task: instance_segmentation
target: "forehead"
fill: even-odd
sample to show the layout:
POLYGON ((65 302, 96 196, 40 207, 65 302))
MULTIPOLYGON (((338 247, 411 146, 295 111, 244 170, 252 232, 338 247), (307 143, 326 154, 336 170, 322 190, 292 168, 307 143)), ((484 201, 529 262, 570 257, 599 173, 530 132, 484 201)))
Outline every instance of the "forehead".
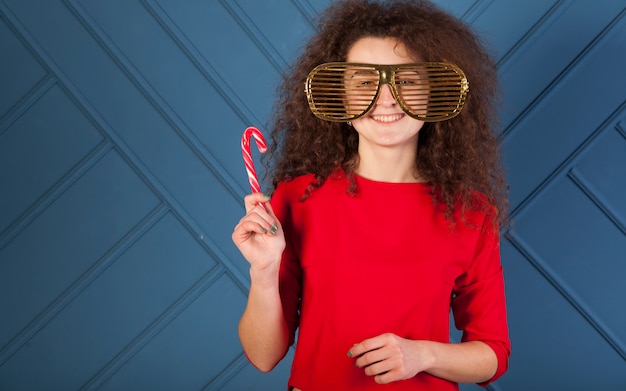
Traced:
POLYGON ((396 39, 387 37, 383 38, 379 37, 366 37, 358 40, 352 45, 347 54, 346 59, 347 62, 356 62, 374 64, 402 64, 406 63, 419 62, 419 59, 410 56, 404 44, 400 42, 396 39))

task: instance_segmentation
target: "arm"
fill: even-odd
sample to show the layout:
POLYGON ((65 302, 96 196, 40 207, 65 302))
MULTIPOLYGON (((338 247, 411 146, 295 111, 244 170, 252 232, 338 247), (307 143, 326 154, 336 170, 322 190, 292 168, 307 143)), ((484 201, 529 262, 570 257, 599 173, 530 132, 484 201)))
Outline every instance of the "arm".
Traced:
POLYGON ((251 283, 247 305, 239 324, 239 336, 243 347, 251 363, 260 370, 266 372, 271 370, 283 357, 288 348, 289 338, 279 293, 279 273, 281 256, 285 246, 284 235, 280 224, 266 198, 261 193, 249 195, 245 198, 246 214, 235 228, 232 235, 233 241, 250 264, 250 271, 251 283), (265 209, 256 204, 263 203, 265 209))
POLYGON ((496 355, 492 349, 485 343, 478 341, 473 341, 456 344, 449 344, 425 341, 429 346, 433 360, 431 367, 427 369, 427 372, 433 375, 444 379, 461 383, 480 383, 485 382, 492 378, 496 373, 498 364, 496 355))
POLYGON ((348 355, 356 357, 356 366, 364 368, 367 375, 375 376, 376 382, 387 382, 410 378, 421 372, 426 372, 434 376, 461 383, 478 383, 485 385, 495 380, 506 371, 510 352, 506 314, 504 282, 500 261, 498 232, 489 225, 485 225, 476 241, 474 257, 466 272, 456 280, 452 307, 457 328, 463 331, 462 343, 453 344, 430 341, 414 341, 401 338, 393 334, 384 334, 361 342, 352 347, 348 355))
POLYGON ((401 338, 393 334, 388 333, 361 342, 353 346, 347 355, 356 358, 355 365, 360 368, 364 368, 365 374, 369 376, 374 376, 376 382, 382 384, 410 378, 421 372, 426 372, 430 374, 450 381, 464 383, 478 383, 487 381, 493 377, 497 369, 497 359, 495 353, 487 344, 477 341, 473 341, 455 344, 419 340, 415 341, 401 338))
POLYGON ((251 282, 247 305, 239 324, 239 337, 243 347, 250 361, 255 367, 264 372, 270 372, 282 358, 287 350, 289 338, 287 327, 284 317, 278 287, 278 273, 262 271, 250 268, 251 282), (270 278, 268 274, 276 274, 270 278))

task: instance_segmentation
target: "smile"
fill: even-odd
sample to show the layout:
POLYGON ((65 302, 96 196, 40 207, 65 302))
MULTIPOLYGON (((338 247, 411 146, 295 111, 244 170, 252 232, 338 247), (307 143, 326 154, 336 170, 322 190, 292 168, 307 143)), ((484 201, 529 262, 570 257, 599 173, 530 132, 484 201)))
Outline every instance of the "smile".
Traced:
POLYGON ((404 115, 402 114, 393 114, 389 115, 372 115, 369 117, 378 122, 392 122, 400 120, 404 115))

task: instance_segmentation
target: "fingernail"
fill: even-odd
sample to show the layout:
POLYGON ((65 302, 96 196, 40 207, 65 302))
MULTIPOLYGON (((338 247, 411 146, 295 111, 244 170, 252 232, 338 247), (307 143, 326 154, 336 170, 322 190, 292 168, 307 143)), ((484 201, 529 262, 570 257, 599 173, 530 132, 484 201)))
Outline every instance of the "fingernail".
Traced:
POLYGON ((353 357, 353 355, 351 351, 350 350, 347 354, 348 357, 353 357))
POLYGON ((267 230, 263 227, 261 227, 261 232, 265 234, 266 232, 267 234, 267 230))
POLYGON ((269 231, 271 235, 273 235, 277 232, 278 228, 278 227, 275 223, 270 229, 270 231, 269 231))
POLYGON ((263 194, 263 197, 268 200, 270 199, 270 196, 266 194, 263 194))

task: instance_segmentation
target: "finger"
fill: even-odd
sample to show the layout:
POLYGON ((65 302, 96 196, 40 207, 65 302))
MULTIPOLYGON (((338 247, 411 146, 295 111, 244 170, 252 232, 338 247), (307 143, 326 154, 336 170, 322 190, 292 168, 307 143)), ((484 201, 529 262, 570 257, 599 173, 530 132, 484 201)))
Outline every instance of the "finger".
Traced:
POLYGON ((381 376, 387 373, 393 369, 388 360, 384 360, 372 364, 364 368, 364 373, 368 376, 381 376))
POLYGON ((362 355, 367 352, 378 349, 384 346, 386 339, 384 335, 383 335, 361 341, 361 342, 354 345, 353 346, 348 353, 348 357, 358 357, 362 355))
POLYGON ((266 227, 271 234, 274 234, 282 228, 280 223, 274 212, 267 196, 261 193, 255 193, 245 196, 244 201, 247 215, 253 213, 257 213, 265 219, 270 224, 269 228, 266 227))
POLYGON ((249 194, 244 197, 244 204, 246 211, 246 213, 248 213, 255 207, 259 204, 263 204, 267 203, 268 200, 269 202, 269 197, 264 194, 259 192, 260 193, 255 193, 249 194))
POLYGON ((403 380, 398 374, 396 371, 388 371, 374 376, 374 379, 377 384, 386 384, 400 380, 403 380))
POLYGON ((409 373, 403 364, 402 360, 397 359, 388 359, 382 362, 380 366, 372 369, 372 373, 377 373, 373 374, 375 382, 379 384, 385 384, 401 380, 404 380, 413 376, 417 373, 409 373))
POLYGON ((282 230, 282 226, 279 220, 276 216, 270 203, 266 202, 264 205, 264 210, 271 218, 271 222, 273 225, 272 229, 273 228, 275 232, 282 230))
MULTIPOLYGON (((382 347, 364 353, 358 357, 355 361, 355 365, 359 368, 366 368, 374 366, 374 368, 378 368, 377 364, 382 362, 389 358, 387 351, 382 347)), ((381 372, 374 372, 370 375, 375 375, 381 372)))
POLYGON ((369 365, 364 368, 364 373, 368 376, 373 376, 377 384, 384 384, 404 379, 403 374, 404 374, 402 362, 396 358, 387 358, 369 365))
POLYGON ((252 221, 257 223, 261 225, 269 231, 273 227, 274 232, 278 229, 278 225, 276 223, 277 220, 273 214, 265 208, 257 206, 250 211, 247 215, 243 217, 241 221, 252 221))
POLYGON ((236 243, 244 240, 251 236, 251 234, 268 234, 271 229, 271 224, 267 223, 264 219, 257 215, 255 216, 249 216, 246 218, 241 220, 240 223, 236 225, 233 234, 233 239, 243 239, 241 240, 237 240, 236 243))

